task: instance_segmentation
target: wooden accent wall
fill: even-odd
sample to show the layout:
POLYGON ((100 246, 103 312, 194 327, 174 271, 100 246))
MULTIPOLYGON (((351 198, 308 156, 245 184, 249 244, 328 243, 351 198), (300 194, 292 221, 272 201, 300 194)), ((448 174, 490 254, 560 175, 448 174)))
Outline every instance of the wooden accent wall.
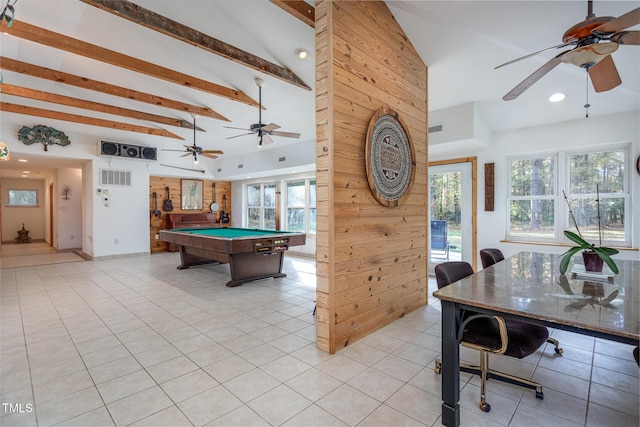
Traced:
POLYGON ((157 204, 158 208, 161 212, 161 220, 158 224, 150 223, 150 252, 153 253, 167 251, 168 244, 159 239, 154 238, 160 229, 167 229, 167 214, 192 213, 206 213, 211 212, 209 208, 213 200, 213 191, 212 184, 216 182, 216 201, 220 207, 218 214, 218 220, 220 220, 220 215, 223 208, 224 210, 223 195, 226 195, 226 210, 229 214, 231 222, 229 225, 233 224, 233 216, 231 213, 231 183, 226 181, 203 180, 203 210, 181 210, 181 179, 173 177, 150 176, 149 201, 150 213, 154 206, 152 194, 157 192, 157 204), (166 192, 165 187, 169 187, 169 192, 173 208, 172 212, 165 212, 163 209, 163 203, 166 198, 166 192))
POLYGON ((427 303, 428 223, 427 122, 427 68, 384 3, 380 1, 334 1, 316 1, 316 105, 317 135, 316 156, 317 178, 317 347, 332 353, 427 303), (397 207, 385 207, 375 200, 369 188, 365 171, 365 139, 370 118, 383 105, 398 112, 406 124, 413 141, 416 157, 416 173, 413 187, 404 203, 397 207))

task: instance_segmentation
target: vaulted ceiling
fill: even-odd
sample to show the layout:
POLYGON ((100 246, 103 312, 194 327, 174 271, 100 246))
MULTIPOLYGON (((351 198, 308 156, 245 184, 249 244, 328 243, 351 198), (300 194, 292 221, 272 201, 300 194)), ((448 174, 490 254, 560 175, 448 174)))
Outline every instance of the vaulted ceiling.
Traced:
MULTIPOLYGON (((14 26, 0 36, 2 75, 2 135, 14 134, 24 125, 47 124, 92 145, 102 140, 154 146, 175 165, 188 165, 190 159, 162 149, 178 149, 193 144, 192 113, 198 113, 196 139, 201 148, 223 150, 225 156, 239 156, 257 151, 256 135, 227 138, 248 132, 226 127, 245 128, 259 121, 257 77, 264 81, 262 123, 278 123, 281 131, 301 133, 300 139, 277 137, 264 150, 315 140, 315 30, 309 16, 314 2, 191 0, 136 0, 132 2, 101 0, 17 0, 14 26), (295 56, 298 48, 306 49, 310 55, 304 61, 295 56)), ((613 56, 623 83, 618 88, 597 94, 587 85, 585 71, 569 64, 561 64, 514 101, 503 101, 501 97, 559 52, 552 50, 495 71, 496 65, 560 43, 565 30, 586 17, 587 1, 390 1, 386 2, 429 68, 429 109, 436 110, 472 102, 491 130, 498 131, 583 118, 587 87, 593 116, 640 110, 640 46, 621 46, 613 56), (568 94, 564 103, 550 106, 546 98, 556 90, 568 94)), ((619 16, 637 7, 638 1, 595 1, 595 15, 619 16)), ((2 170, 11 170, 13 161, 2 165, 2 170)))

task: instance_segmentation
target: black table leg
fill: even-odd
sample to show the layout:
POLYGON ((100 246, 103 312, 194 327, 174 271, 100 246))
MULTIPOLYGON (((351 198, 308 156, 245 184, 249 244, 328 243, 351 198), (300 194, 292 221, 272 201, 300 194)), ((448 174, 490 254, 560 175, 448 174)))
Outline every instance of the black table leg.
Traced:
POLYGON ((459 366, 459 344, 457 338, 457 319, 459 315, 457 306, 454 302, 442 301, 442 379, 442 424, 445 426, 451 426, 458 427, 460 423, 459 391, 460 389, 459 366))

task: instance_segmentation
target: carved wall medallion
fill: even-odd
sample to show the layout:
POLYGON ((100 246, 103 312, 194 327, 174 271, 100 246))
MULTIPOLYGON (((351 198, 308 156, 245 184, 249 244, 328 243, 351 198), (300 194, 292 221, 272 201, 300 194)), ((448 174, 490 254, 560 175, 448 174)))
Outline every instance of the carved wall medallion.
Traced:
POLYGON ((404 201, 413 185, 416 164, 413 145, 406 126, 400 118, 398 113, 384 106, 374 114, 369 123, 366 140, 366 151, 365 156, 367 180, 374 196, 380 204, 390 207, 397 206, 404 201))

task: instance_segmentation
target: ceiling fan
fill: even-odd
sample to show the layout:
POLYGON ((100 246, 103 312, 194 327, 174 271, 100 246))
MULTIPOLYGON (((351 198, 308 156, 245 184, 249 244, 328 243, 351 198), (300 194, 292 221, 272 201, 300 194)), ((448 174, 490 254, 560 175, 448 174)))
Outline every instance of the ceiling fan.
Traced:
POLYGON ((184 145, 187 150, 178 150, 164 149, 161 151, 170 151, 185 152, 187 153, 179 157, 184 157, 192 155, 194 159, 194 163, 198 164, 198 160, 197 156, 200 155, 204 157, 215 159, 220 155, 225 154, 220 150, 205 150, 200 147, 196 145, 196 121, 197 115, 192 115, 193 119, 193 129, 194 134, 192 146, 184 145))
POLYGON ((272 123, 266 125, 262 123, 261 118, 262 105, 261 104, 261 91, 264 84, 263 80, 256 77, 255 82, 259 89, 259 118, 258 123, 252 124, 249 129, 225 126, 225 128, 249 131, 246 133, 226 138, 227 139, 231 139, 247 135, 256 134, 258 138, 258 147, 262 148, 263 144, 268 144, 273 142, 271 136, 275 136, 293 138, 299 138, 301 134, 297 133, 277 131, 275 130, 280 128, 280 126, 276 124, 272 123))
POLYGON ((575 45, 573 49, 567 50, 555 56, 505 95, 503 99, 507 101, 515 99, 559 64, 563 62, 573 64, 586 70, 596 92, 608 91, 621 84, 621 80, 611 55, 621 45, 640 45, 640 31, 626 31, 626 29, 640 23, 640 7, 616 18, 609 16, 596 17, 593 11, 593 0, 588 0, 588 13, 584 21, 578 23, 567 30, 562 37, 562 44, 538 51, 497 66, 496 69, 550 50, 575 45))

